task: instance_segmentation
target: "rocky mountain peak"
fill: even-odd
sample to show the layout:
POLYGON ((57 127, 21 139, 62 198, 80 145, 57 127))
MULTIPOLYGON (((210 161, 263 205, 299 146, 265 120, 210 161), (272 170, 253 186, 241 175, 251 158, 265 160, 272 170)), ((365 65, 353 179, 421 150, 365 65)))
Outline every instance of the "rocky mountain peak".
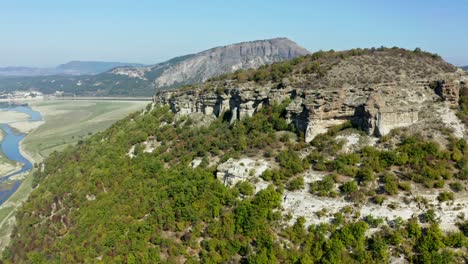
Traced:
POLYGON ((121 75, 126 75, 133 78, 137 78, 153 82, 155 87, 163 89, 185 84, 199 83, 207 80, 212 77, 244 69, 257 68, 264 65, 295 58, 309 54, 309 52, 294 42, 286 38, 273 38, 275 39, 260 40, 240 43, 224 46, 216 47, 199 53, 176 58, 165 62, 146 67, 115 68, 111 73, 121 75))

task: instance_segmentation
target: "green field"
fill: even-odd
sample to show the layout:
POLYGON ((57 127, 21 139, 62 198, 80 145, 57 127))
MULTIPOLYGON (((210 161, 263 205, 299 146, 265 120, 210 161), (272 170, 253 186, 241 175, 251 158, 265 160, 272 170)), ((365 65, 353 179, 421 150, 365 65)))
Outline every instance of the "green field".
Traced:
POLYGON ((75 143, 89 135, 103 130, 108 127, 117 120, 121 119, 130 113, 143 109, 149 102, 129 101, 42 101, 29 104, 36 110, 42 113, 46 123, 32 132, 26 137, 23 143, 25 151, 33 156, 34 160, 41 160, 55 150, 61 150, 67 145, 75 143))
MULTIPOLYGON (((22 144, 23 151, 35 161, 32 162, 40 162, 52 152, 61 150, 68 145, 74 144, 90 135, 105 129, 118 120, 122 119, 130 113, 144 109, 150 102, 134 101, 75 101, 72 100, 68 101, 40 101, 29 103, 34 110, 41 112, 45 123, 27 135, 22 144)), ((14 212, 19 205, 27 198, 32 189, 32 173, 26 175, 21 185, 18 189, 0 208, 0 251, 9 243, 9 236, 14 224, 14 212)))

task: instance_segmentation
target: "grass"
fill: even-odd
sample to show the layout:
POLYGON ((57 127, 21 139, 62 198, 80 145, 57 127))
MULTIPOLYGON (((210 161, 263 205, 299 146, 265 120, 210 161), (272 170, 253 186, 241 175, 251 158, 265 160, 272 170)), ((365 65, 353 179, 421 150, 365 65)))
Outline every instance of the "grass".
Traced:
MULTIPOLYGON (((37 162, 41 161, 54 151, 59 151, 69 145, 77 143, 80 140, 90 135, 103 130, 107 128, 116 121, 121 119, 131 113, 142 109, 150 102, 132 101, 73 101, 42 101, 34 102, 30 104, 33 109, 41 112, 44 120, 44 124, 26 136, 22 143, 23 150, 37 162)), ((0 252, 8 244, 10 240, 9 236, 14 226, 14 213, 16 209, 28 196, 32 189, 32 173, 28 173, 17 191, 0 207, 0 252)), ((0 154, 0 162, 2 162, 2 157, 0 154)))
POLYGON ((32 104, 33 108, 43 113, 45 124, 40 127, 25 138, 23 144, 25 151, 33 155, 34 160, 42 160, 55 150, 59 151, 68 145, 73 144, 86 137, 97 132, 105 129, 117 120, 121 119, 130 113, 144 108, 149 102, 136 102, 96 101, 43 101, 32 104))

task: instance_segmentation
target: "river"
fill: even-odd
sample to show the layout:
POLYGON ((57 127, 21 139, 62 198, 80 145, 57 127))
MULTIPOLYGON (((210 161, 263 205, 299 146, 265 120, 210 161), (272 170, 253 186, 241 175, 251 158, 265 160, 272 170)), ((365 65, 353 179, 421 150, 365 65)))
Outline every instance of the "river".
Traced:
MULTIPOLYGON (((30 161, 21 154, 20 147, 20 143, 26 135, 13 130, 7 123, 2 123, 0 127, 4 132, 5 135, 1 143, 1 150, 5 157, 13 161, 23 164, 21 169, 7 175, 0 175, 0 184, 4 183, 12 177, 29 171, 32 169, 33 165, 30 161)), ((40 113, 31 109, 30 107, 22 105, 22 106, 5 104, 0 104, 0 111, 12 111, 24 113, 30 116, 29 121, 31 122, 43 120, 40 113)), ((2 204, 17 190, 21 183, 19 180, 13 180, 12 184, 9 184, 0 189, 0 205, 2 204)))

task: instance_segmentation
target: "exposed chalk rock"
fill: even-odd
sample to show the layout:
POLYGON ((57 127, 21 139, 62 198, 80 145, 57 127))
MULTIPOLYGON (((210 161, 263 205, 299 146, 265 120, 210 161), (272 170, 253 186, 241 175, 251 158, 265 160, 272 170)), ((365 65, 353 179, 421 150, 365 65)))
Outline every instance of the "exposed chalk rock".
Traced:
MULTIPOLYGON (((226 80, 199 85, 189 90, 184 89, 158 92, 154 97, 154 103, 169 105, 173 112, 179 115, 191 115, 196 113, 215 118, 228 113, 231 123, 246 117, 252 116, 264 106, 290 100, 290 104, 286 107, 286 118, 287 122, 293 123, 298 130, 304 133, 306 143, 312 141, 318 134, 326 132, 329 127, 349 121, 367 131, 369 135, 382 136, 387 134, 394 128, 410 126, 420 122, 420 112, 438 101, 445 101, 448 106, 453 107, 458 104, 459 92, 468 82, 468 75, 462 71, 445 71, 441 68, 433 74, 427 74, 425 69, 412 76, 405 75, 397 76, 406 67, 413 67, 417 61, 407 60, 399 60, 395 62, 393 57, 385 58, 388 63, 398 63, 400 68, 399 72, 393 72, 395 80, 390 77, 383 79, 376 79, 372 73, 387 74, 389 70, 385 68, 368 70, 362 80, 346 80, 350 83, 343 82, 343 71, 348 71, 347 76, 354 76, 356 70, 352 60, 345 60, 337 66, 331 69, 327 77, 315 82, 316 87, 312 84, 314 80, 304 83, 305 76, 286 78, 278 83, 262 83, 248 82, 240 83, 233 80, 226 80), (290 81, 296 77, 299 81, 290 81)), ((357 57, 355 64, 362 60, 370 60, 364 63, 373 63, 372 57, 357 57)))
POLYGON ((217 166, 217 178, 223 182, 227 187, 234 186, 238 182, 247 180, 251 177, 259 177, 269 166, 268 162, 262 159, 258 160, 254 160, 250 158, 243 158, 236 160, 231 158, 231 159, 217 166))

